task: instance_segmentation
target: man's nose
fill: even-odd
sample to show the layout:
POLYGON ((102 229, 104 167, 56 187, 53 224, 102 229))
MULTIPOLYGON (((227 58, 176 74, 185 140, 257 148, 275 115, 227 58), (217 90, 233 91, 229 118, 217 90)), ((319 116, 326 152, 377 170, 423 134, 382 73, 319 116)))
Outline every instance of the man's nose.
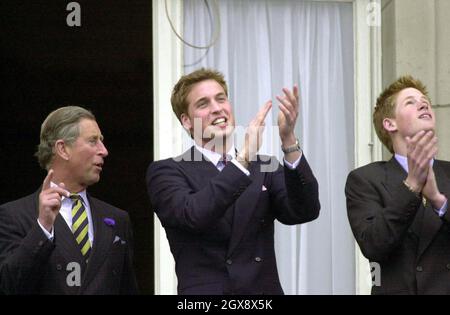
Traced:
POLYGON ((417 102, 419 109, 419 111, 426 110, 430 108, 430 104, 426 101, 422 99, 418 102, 417 102))
POLYGON ((108 151, 106 147, 102 141, 99 141, 100 150, 99 154, 104 157, 108 156, 108 151))
POLYGON ((426 102, 420 102, 419 105, 419 111, 425 110, 429 109, 429 104, 426 102))
POLYGON ((211 111, 214 112, 220 112, 222 110, 222 106, 219 102, 213 101, 211 103, 211 111))

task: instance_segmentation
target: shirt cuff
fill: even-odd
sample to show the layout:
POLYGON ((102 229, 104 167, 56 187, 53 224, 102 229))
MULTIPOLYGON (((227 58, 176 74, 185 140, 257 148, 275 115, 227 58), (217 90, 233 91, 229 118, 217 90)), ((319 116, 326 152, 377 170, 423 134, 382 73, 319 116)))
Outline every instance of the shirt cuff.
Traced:
POLYGON ((292 163, 288 162, 285 158, 283 158, 285 166, 286 166, 290 169, 292 170, 296 169, 300 162, 301 158, 301 155, 297 160, 292 163))
POLYGON ((54 237, 54 231, 53 226, 50 234, 40 223, 39 220, 37 220, 38 224, 41 228, 46 236, 50 241, 53 241, 54 237))
POLYGON ((249 176, 250 174, 250 172, 241 164, 234 158, 230 161, 234 164, 234 165, 238 167, 245 175, 249 176))
POLYGON ((444 217, 447 212, 448 204, 448 200, 446 200, 443 206, 439 209, 435 209, 435 211, 441 218, 444 217))

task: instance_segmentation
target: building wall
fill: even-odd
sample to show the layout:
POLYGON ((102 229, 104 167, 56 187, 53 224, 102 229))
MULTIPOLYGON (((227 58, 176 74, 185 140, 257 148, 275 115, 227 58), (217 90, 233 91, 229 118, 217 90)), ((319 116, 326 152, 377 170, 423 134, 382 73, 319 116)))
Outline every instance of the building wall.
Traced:
MULTIPOLYGON (((428 87, 437 118, 437 133, 439 140, 439 149, 438 158, 450 160, 450 108, 450 28, 447 18, 450 14, 450 1, 446 0, 382 0, 382 40, 383 86, 387 85, 403 74, 410 74, 422 80, 428 87)), ((388 159, 391 154, 384 152, 383 156, 388 159)))

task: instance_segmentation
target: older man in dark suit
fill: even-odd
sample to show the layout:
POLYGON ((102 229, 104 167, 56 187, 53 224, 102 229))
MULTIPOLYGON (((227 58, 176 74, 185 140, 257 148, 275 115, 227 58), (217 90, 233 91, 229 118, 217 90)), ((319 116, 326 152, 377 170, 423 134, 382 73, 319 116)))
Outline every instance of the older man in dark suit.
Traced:
POLYGON ((274 219, 286 224, 297 224, 314 220, 319 214, 318 184, 300 148, 293 130, 298 116, 298 88, 294 87, 293 91, 284 88, 284 97, 278 97, 280 104, 280 113, 278 118, 279 132, 284 153, 284 167, 272 158, 258 155, 264 120, 272 105, 269 100, 248 127, 244 147, 237 152, 233 142, 234 118, 224 77, 219 72, 207 69, 200 69, 181 78, 174 87, 171 100, 173 109, 181 123, 195 141, 195 145, 181 156, 152 163, 147 172, 148 191, 153 208, 165 229, 176 264, 179 294, 282 294, 276 263, 274 247, 274 219))
POLYGON ((373 118, 376 131, 381 140, 394 156, 387 162, 376 162, 352 171, 348 176, 346 189, 348 216, 355 237, 364 255, 372 262, 378 263, 380 268, 376 268, 375 279, 372 289, 372 294, 450 294, 450 219, 447 198, 450 194, 450 162, 435 160, 437 149, 437 138, 435 134, 435 114, 432 109, 426 88, 420 81, 408 76, 400 78, 388 87, 378 98, 373 118))
POLYGON ((131 294, 138 293, 131 261, 132 253, 131 241, 132 233, 128 213, 90 196, 86 191, 87 187, 99 181, 105 157, 109 154, 103 143, 103 137, 92 113, 80 107, 69 106, 60 108, 51 113, 44 122, 41 129, 40 143, 37 154, 40 165, 49 171, 41 188, 33 194, 23 198, 0 206, 0 292, 7 294, 131 294))

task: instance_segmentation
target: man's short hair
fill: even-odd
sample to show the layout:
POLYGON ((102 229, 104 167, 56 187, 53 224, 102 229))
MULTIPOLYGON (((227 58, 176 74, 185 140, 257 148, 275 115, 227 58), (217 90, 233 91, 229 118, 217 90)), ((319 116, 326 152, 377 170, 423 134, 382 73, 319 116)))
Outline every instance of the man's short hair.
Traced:
POLYGON ((403 90, 407 88, 414 88, 418 90, 429 99, 427 88, 421 81, 416 79, 409 75, 406 75, 399 78, 384 90, 380 95, 377 100, 373 116, 373 123, 378 137, 391 153, 394 153, 393 143, 390 135, 383 125, 383 120, 386 118, 395 118, 395 108, 398 94, 403 90))
POLYGON ((214 80, 221 85, 224 90, 225 94, 228 96, 227 84, 224 78, 223 74, 216 70, 202 68, 189 74, 182 76, 176 84, 173 89, 171 97, 171 102, 173 111, 181 123, 181 115, 188 112, 188 105, 187 97, 191 90, 194 85, 200 82, 207 80, 214 80))
POLYGON ((69 145, 76 141, 79 135, 79 122, 84 119, 96 120, 94 115, 89 111, 81 107, 75 106, 65 106, 67 107, 62 107, 50 113, 44 121, 41 127, 40 138, 40 143, 35 154, 41 167, 46 170, 50 169, 51 164, 55 153, 54 151, 54 147, 57 140, 62 140, 69 145))

